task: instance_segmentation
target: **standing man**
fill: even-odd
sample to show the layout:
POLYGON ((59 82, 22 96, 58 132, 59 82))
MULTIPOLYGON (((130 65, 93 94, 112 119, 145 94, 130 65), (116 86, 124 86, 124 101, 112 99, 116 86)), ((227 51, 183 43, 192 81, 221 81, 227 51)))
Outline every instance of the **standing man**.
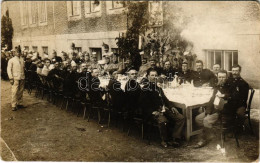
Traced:
POLYGON ((22 104, 23 93, 25 81, 24 66, 24 61, 22 57, 21 58, 21 53, 20 46, 16 47, 15 46, 15 51, 14 55, 16 55, 8 61, 7 71, 10 82, 12 86, 11 89, 11 95, 12 99, 11 102, 12 107, 12 111, 16 111, 16 110, 21 108, 25 108, 22 104))

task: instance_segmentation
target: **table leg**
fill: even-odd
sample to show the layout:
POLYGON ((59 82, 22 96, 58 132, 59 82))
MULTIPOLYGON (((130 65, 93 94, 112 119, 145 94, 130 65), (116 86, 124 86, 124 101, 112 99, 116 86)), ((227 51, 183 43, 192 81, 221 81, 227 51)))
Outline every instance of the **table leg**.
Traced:
POLYGON ((190 111, 192 111, 188 108, 186 108, 186 140, 189 141, 190 140, 191 132, 191 116, 190 111))

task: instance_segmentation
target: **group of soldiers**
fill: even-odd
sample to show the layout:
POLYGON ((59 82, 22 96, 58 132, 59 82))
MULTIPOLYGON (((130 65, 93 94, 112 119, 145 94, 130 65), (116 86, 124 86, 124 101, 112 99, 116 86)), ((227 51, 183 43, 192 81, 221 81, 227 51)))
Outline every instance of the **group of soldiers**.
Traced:
MULTIPOLYGON (((168 98, 164 94, 161 83, 174 81, 180 85, 186 83, 193 83, 195 87, 213 87, 214 93, 209 103, 204 112, 196 116, 196 123, 204 128, 205 133, 218 120, 219 110, 217 110, 213 104, 215 97, 221 98, 227 101, 222 112, 231 117, 238 115, 239 123, 243 124, 245 117, 245 110, 247 106, 247 99, 249 87, 246 81, 242 79, 240 75, 241 69, 240 65, 233 65, 231 75, 224 70, 221 70, 220 64, 215 64, 212 71, 208 69, 203 68, 203 63, 200 59, 195 62, 195 70, 191 69, 188 63, 184 61, 173 68, 171 61, 165 60, 163 66, 159 66, 157 60, 153 58, 142 58, 142 65, 139 67, 134 66, 131 60, 127 59, 122 63, 118 61, 118 56, 113 53, 106 52, 102 60, 97 61, 96 53, 90 54, 86 52, 82 53, 77 53, 73 52, 69 55, 63 51, 63 56, 58 56, 54 50, 52 58, 41 59, 38 54, 23 53, 18 50, 12 52, 15 56, 8 61, 7 68, 8 76, 12 86, 12 109, 15 111, 22 107, 22 92, 24 85, 25 76, 31 78, 23 72, 23 66, 26 72, 35 72, 41 76, 45 76, 47 80, 51 80, 54 84, 54 88, 69 96, 75 96, 79 91, 79 98, 86 100, 87 96, 91 102, 96 102, 103 103, 102 95, 107 91, 109 92, 112 105, 115 110, 124 109, 128 114, 130 119, 137 112, 141 113, 146 121, 155 121, 159 127, 161 138, 161 146, 168 147, 169 145, 180 146, 181 142, 182 132, 185 122, 184 117, 168 98), (105 88, 100 88, 100 83, 99 76, 109 76, 109 85, 105 88), (119 74, 129 76, 124 90, 121 89, 121 84, 118 79, 119 74), (138 77, 142 77, 141 82, 136 81, 138 77), (83 78, 88 80, 79 80, 83 78)), ((204 133, 195 148, 203 147, 208 141, 204 133)))

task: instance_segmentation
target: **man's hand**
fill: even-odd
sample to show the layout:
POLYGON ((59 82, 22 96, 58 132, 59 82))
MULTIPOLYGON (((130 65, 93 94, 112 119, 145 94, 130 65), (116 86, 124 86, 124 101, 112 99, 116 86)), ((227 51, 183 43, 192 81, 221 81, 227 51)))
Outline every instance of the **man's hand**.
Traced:
POLYGON ((156 116, 159 116, 160 113, 158 111, 154 111, 152 114, 156 116))
POLYGON ((10 84, 13 85, 14 83, 14 79, 10 79, 10 84))
POLYGON ((209 87, 210 86, 209 83, 205 83, 201 86, 204 87, 209 87))

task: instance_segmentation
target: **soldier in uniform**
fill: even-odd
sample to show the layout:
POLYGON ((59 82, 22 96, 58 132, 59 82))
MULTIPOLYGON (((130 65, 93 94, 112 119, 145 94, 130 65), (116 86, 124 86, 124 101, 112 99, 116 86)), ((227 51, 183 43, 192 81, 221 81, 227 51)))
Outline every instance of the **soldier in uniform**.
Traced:
POLYGON ((8 61, 7 70, 8 75, 11 85, 12 85, 11 90, 11 94, 12 98, 11 103, 12 107, 12 111, 15 111, 20 108, 25 108, 22 104, 24 87, 25 81, 24 65, 24 61, 22 57, 21 56, 21 51, 20 46, 16 47, 15 46, 15 51, 14 55, 16 55, 8 61))
POLYGON ((224 108, 223 113, 232 116, 238 115, 238 121, 239 125, 244 125, 246 106, 247 108, 247 101, 248 97, 249 87, 248 83, 240 76, 241 70, 241 66, 239 65, 234 65, 232 68, 232 77, 227 80, 227 84, 229 89, 230 94, 228 98, 228 101, 224 108))
POLYGON ((142 58, 142 64, 139 69, 138 76, 143 76, 147 73, 147 69, 148 70, 150 66, 148 62, 147 64, 147 58, 142 58))
POLYGON ((168 80, 168 81, 172 81, 174 78, 175 73, 178 72, 177 70, 172 67, 170 61, 166 61, 164 64, 164 67, 162 71, 162 76, 168 80))
POLYGON ((220 70, 217 74, 218 79, 218 83, 214 89, 213 95, 210 100, 205 110, 205 112, 203 112, 195 117, 195 122, 197 126, 203 127, 203 133, 198 135, 200 140, 199 141, 194 147, 195 148, 200 148, 204 146, 208 143, 209 139, 209 135, 213 124, 216 122, 217 122, 219 114, 218 115, 218 110, 214 108, 214 104, 213 103, 216 97, 217 92, 221 93, 217 95, 219 97, 225 99, 223 100, 227 100, 229 95, 227 82, 227 71, 223 70, 220 70))
POLYGON ((212 72, 208 69, 203 69, 203 62, 201 60, 197 60, 196 63, 196 67, 197 71, 194 72, 194 85, 197 87, 204 86, 208 86, 213 87, 215 86, 217 82, 217 78, 214 74, 213 72, 212 72))
POLYGON ((219 64, 214 64, 213 67, 212 72, 217 76, 218 73, 221 69, 219 64))
POLYGON ((194 72, 192 70, 188 69, 188 64, 187 62, 183 62, 182 64, 182 68, 180 72, 178 73, 179 81, 180 84, 187 82, 191 83, 192 80, 194 80, 194 72))
POLYGON ((99 69, 100 71, 100 65, 98 63, 97 59, 96 52, 92 52, 92 61, 89 68, 91 70, 95 69, 99 69))
POLYGON ((145 120, 150 120, 154 119, 158 124, 159 130, 160 130, 161 140, 161 144, 163 147, 167 147, 168 145, 172 145, 176 147, 179 146, 181 135, 185 122, 184 116, 180 114, 177 109, 173 107, 172 103, 168 100, 159 84, 158 84, 156 79, 158 75, 157 71, 154 69, 150 69, 148 72, 148 79, 149 81, 142 89, 139 100, 139 103, 143 111, 143 114, 145 118, 145 120), (174 122, 174 126, 173 129, 171 133, 171 138, 172 139, 168 138, 168 130, 170 126, 170 122, 174 122))

